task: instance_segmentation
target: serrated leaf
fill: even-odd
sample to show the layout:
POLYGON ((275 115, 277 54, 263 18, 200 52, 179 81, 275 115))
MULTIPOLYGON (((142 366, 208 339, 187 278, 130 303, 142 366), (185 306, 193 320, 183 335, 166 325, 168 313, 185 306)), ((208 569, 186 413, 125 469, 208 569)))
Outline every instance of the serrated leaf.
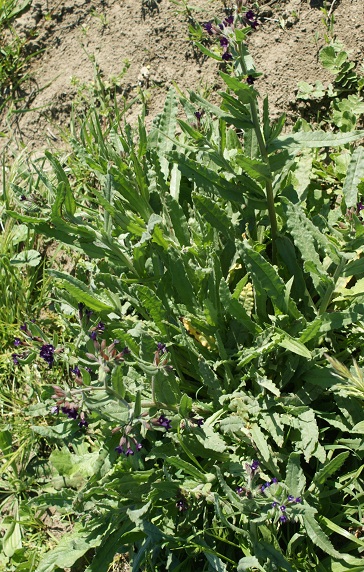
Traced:
POLYGON ((306 510, 303 516, 303 520, 307 535, 313 543, 326 553, 335 558, 341 560, 343 555, 336 551, 330 540, 324 532, 320 527, 314 516, 314 510, 306 510))
POLYGON ((347 208, 356 207, 358 200, 358 185, 364 177, 364 147, 359 147, 354 150, 348 168, 346 177, 344 183, 342 192, 344 197, 347 208))
POLYGON ((232 239, 234 235, 231 221, 231 217, 228 216, 224 210, 222 205, 218 204, 207 196, 195 193, 193 196, 193 200, 196 207, 203 217, 212 227, 220 232, 225 236, 232 239))

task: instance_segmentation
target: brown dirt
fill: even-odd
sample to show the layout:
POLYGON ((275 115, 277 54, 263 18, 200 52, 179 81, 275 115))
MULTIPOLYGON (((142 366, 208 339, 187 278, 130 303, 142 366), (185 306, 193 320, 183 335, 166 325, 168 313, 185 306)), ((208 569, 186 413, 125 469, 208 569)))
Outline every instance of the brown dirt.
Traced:
MULTIPOLYGON (((31 111, 2 117, 0 128, 7 135, 0 140, 1 147, 13 152, 24 146, 40 150, 45 147, 59 146, 62 140, 61 133, 69 124, 72 105, 84 106, 94 95, 95 59, 105 81, 114 83, 120 98, 125 95, 129 101, 143 89, 147 99, 149 118, 153 118, 163 105, 166 91, 174 80, 183 91, 190 88, 207 93, 215 92, 219 85, 217 63, 199 54, 188 39, 188 17, 182 9, 183 0, 177 0, 179 6, 171 0, 33 0, 31 7, 16 23, 18 33, 28 38, 28 50, 44 49, 41 54, 32 60, 30 73, 33 79, 26 87, 24 103, 31 111)), ((247 7, 260 6, 260 27, 249 37, 249 44, 258 69, 264 74, 255 85, 262 95, 269 94, 272 112, 276 115, 284 111, 289 112, 298 81, 314 82, 319 79, 325 82, 331 79, 318 63, 318 51, 324 44, 325 29, 321 7, 325 0, 270 0, 267 4, 245 0, 247 7)), ((346 48, 352 50, 351 59, 361 61, 364 51, 364 0, 326 0, 326 6, 336 16, 335 34, 346 48)), ((223 16, 225 8, 231 7, 231 0, 190 0, 194 17, 202 23, 216 15, 223 16)), ((128 114, 132 122, 141 110, 141 103, 135 103, 128 114)))

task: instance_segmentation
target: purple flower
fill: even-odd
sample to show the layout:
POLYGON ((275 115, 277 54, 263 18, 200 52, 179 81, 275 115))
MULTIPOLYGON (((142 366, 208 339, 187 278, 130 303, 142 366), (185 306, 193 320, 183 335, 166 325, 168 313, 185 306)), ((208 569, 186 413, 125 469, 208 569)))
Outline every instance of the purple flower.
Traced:
POLYGON ((165 428, 167 432, 171 427, 171 420, 167 419, 164 415, 163 413, 159 418, 158 421, 159 425, 165 428))
POLYGON ((275 500, 272 504, 272 507, 275 508, 278 506, 278 502, 276 501, 275 500))
POLYGON ((231 26, 234 22, 234 17, 235 16, 231 15, 227 17, 223 22, 224 25, 227 26, 231 26))
POLYGON ((165 354, 167 351, 166 345, 160 342, 158 342, 157 347, 158 352, 162 353, 160 354, 165 354))
POLYGON ((27 326, 24 322, 24 324, 20 326, 20 330, 24 331, 25 333, 27 330, 27 326))
POLYGON ((249 21, 254 21, 256 19, 256 15, 255 14, 252 10, 248 10, 246 14, 245 13, 245 18, 249 21))
POLYGON ((14 365, 19 365, 19 361, 18 358, 20 357, 19 354, 13 353, 12 356, 12 358, 14 365))
POLYGON ((223 35, 220 39, 220 44, 222 47, 226 47, 230 44, 229 43, 228 39, 224 36, 223 35))
POLYGON ((97 338, 97 332, 95 331, 91 331, 90 333, 89 331, 89 336, 91 339, 91 340, 95 341, 97 338))
POLYGON ((115 449, 115 451, 119 454, 124 454, 124 450, 122 446, 120 445, 118 445, 115 449))
POLYGON ((51 414, 53 414, 54 415, 59 413, 59 407, 57 406, 53 406, 51 409, 51 414))
POLYGON ((243 487, 239 486, 235 489, 235 492, 239 495, 241 495, 244 491, 245 493, 245 489, 243 487))
POLYGON ((103 331, 105 330, 105 325, 104 323, 100 321, 97 325, 96 327, 98 329, 96 330, 103 331))
POLYGON ((288 517, 285 515, 281 515, 279 518, 280 522, 284 523, 288 521, 288 517))
POLYGON ((73 373, 78 377, 82 376, 81 375, 81 372, 78 366, 76 366, 70 371, 73 373))
POLYGON ((131 350, 126 346, 125 346, 122 351, 122 354, 125 355, 130 354, 131 352, 131 350))
POLYGON ((14 346, 20 346, 22 343, 21 339, 19 338, 15 338, 14 341, 14 346))
POLYGON ((231 61, 233 59, 232 55, 228 52, 226 52, 222 54, 222 59, 225 61, 231 61))
POLYGON ((51 344, 45 344, 41 347, 40 352, 40 357, 45 360, 48 364, 50 368, 52 367, 54 360, 54 353, 55 349, 53 345, 51 344))
POLYGON ((176 506, 179 512, 183 512, 187 510, 188 510, 188 505, 186 501, 186 499, 182 498, 176 502, 176 506))
POLYGON ((135 455, 134 454, 133 448, 132 450, 130 447, 128 447, 125 452, 126 457, 127 456, 131 455, 135 455))
POLYGON ((81 418, 78 424, 80 428, 86 428, 88 427, 88 423, 86 419, 82 418, 82 420, 81 418))
POLYGON ((213 33, 212 23, 211 22, 207 22, 202 25, 202 26, 209 35, 212 35, 213 33))
POLYGON ((68 406, 64 406, 60 408, 63 414, 64 413, 70 419, 76 419, 78 415, 77 409, 73 407, 68 406))
POLYGON ((258 460, 253 460, 253 461, 250 467, 252 472, 256 472, 259 467, 260 464, 258 460))
POLYGON ((248 85, 253 85, 255 81, 255 79, 252 75, 248 75, 250 76, 247 76, 246 81, 248 85))
POLYGON ((297 503, 302 503, 302 498, 300 497, 296 497, 294 502, 297 503))
POLYGON ((292 502, 294 499, 295 498, 291 495, 288 495, 287 500, 288 502, 292 502))
POLYGON ((272 484, 277 484, 278 482, 277 478, 273 478, 272 480, 272 484))
POLYGON ((198 427, 202 427, 204 423, 204 419, 200 418, 201 419, 197 419, 196 422, 196 423, 198 427))
POLYGON ((143 448, 143 445, 141 443, 137 443, 136 446, 136 450, 139 451, 143 448))
POLYGON ((286 510, 286 506, 284 505, 282 505, 279 507, 282 512, 285 512, 286 510))
POLYGON ((202 112, 198 111, 197 110, 194 114, 197 120, 200 121, 203 115, 203 110, 202 112))

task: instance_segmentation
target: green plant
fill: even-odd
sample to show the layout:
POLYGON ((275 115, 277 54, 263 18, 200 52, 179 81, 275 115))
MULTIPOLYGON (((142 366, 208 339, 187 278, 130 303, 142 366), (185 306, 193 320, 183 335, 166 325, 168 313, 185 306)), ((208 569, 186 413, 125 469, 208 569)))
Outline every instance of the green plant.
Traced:
POLYGON ((148 134, 142 116, 134 132, 121 113, 103 115, 93 108, 72 137, 73 152, 66 161, 46 152, 48 169, 36 169, 50 200, 38 213, 10 209, 7 214, 36 232, 61 241, 85 257, 87 272, 48 271, 55 282, 54 306, 69 336, 48 339, 29 324, 18 365, 45 360, 51 368, 64 365, 64 383, 54 383, 53 396, 44 396, 47 407, 53 403, 53 424, 35 426, 33 430, 57 445, 48 460, 62 490, 51 486, 30 501, 31 507, 57 506, 61 514, 70 513, 74 529, 41 559, 36 572, 50 572, 59 567, 73 567, 84 555, 88 562, 86 572, 107 571, 116 553, 127 553, 132 570, 288 570, 361 570, 363 541, 351 531, 361 526, 363 490, 360 478, 363 467, 363 440, 350 434, 362 420, 362 403, 340 388, 325 355, 335 356, 345 368, 354 352, 358 368, 362 368, 363 295, 361 285, 364 278, 361 209, 363 150, 358 144, 363 132, 337 129, 315 130, 301 119, 290 133, 283 133, 284 116, 272 123, 266 98, 259 113, 257 85, 260 77, 246 46, 247 33, 256 26, 255 13, 241 11, 220 24, 211 21, 204 26, 217 46, 199 48, 219 62, 224 88, 219 106, 191 91, 187 97, 170 90, 162 113, 155 120, 148 134), (184 109, 186 120, 177 118, 178 102, 184 109))

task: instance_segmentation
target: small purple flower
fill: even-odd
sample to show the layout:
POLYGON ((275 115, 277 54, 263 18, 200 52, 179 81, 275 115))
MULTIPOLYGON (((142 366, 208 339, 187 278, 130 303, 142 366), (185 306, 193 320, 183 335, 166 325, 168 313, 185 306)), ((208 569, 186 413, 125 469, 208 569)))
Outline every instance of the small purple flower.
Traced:
POLYGON ((302 503, 302 498, 300 497, 296 497, 294 502, 297 503, 302 503))
POLYGON ((247 76, 246 81, 248 85, 253 85, 255 81, 255 79, 252 75, 248 75, 250 76, 247 76))
POLYGON ((20 197, 20 201, 26 201, 27 199, 27 198, 23 193, 20 197))
POLYGON ((295 498, 291 495, 288 495, 287 500, 288 502, 292 502, 294 499, 295 498))
POLYGON ((278 506, 278 502, 276 501, 275 500, 272 504, 272 508, 276 508, 278 506))
POLYGON ((204 419, 200 418, 201 419, 197 419, 196 422, 196 423, 198 427, 202 427, 204 423, 204 419))
POLYGON ((281 512, 285 512, 286 510, 286 506, 284 505, 282 505, 278 508, 280 508, 281 512))
POLYGON ((281 515, 279 518, 280 522, 284 523, 288 521, 288 517, 285 515, 281 515))
POLYGON ((131 350, 126 346, 125 346, 122 351, 122 354, 125 355, 130 354, 131 352, 131 350))
POLYGON ((143 448, 143 445, 141 443, 137 443, 136 446, 136 450, 139 451, 143 448))
POLYGON ((22 343, 21 339, 19 338, 15 338, 14 341, 14 346, 16 346, 16 347, 21 345, 22 343))
POLYGON ((27 326, 24 322, 24 324, 20 326, 20 330, 26 332, 27 330, 27 326))
POLYGON ((176 506, 179 512, 183 512, 187 510, 188 510, 188 505, 186 501, 186 499, 182 498, 176 502, 176 506))
POLYGON ((52 415, 56 415, 57 414, 58 416, 59 411, 59 407, 57 406, 53 406, 51 409, 51 413, 52 415))
POLYGON ((18 358, 20 357, 19 354, 13 353, 12 356, 12 358, 14 365, 19 365, 19 361, 18 358))
POLYGON ((63 413, 70 419, 77 419, 78 413, 76 408, 67 406, 65 406, 61 407, 62 414, 63 413))
POLYGON ((271 485, 271 483, 270 482, 266 482, 265 484, 265 488, 269 488, 271 485))
POLYGON ((248 10, 245 15, 245 18, 250 21, 254 21, 256 19, 256 15, 255 14, 252 10, 248 10))
POLYGON ((234 17, 235 16, 231 15, 227 17, 223 22, 225 26, 231 26, 234 22, 234 17))
POLYGON ((260 464, 258 460, 253 460, 253 461, 250 467, 252 472, 256 472, 258 469, 260 464))
POLYGON ((235 492, 239 495, 243 494, 245 491, 245 489, 243 487, 239 486, 235 489, 235 492))
POLYGON ((73 373, 78 377, 82 376, 81 375, 81 372, 78 366, 76 366, 70 371, 73 373))
POLYGON ((80 428, 87 428, 88 426, 88 421, 86 419, 82 418, 82 420, 81 418, 78 424, 80 428))
POLYGON ((105 330, 105 325, 104 323, 100 321, 97 325, 97 327, 96 325, 97 330, 101 331, 101 332, 105 330))
POLYGON ((95 341, 97 338, 97 332, 95 331, 91 331, 90 333, 89 331, 89 336, 91 339, 91 340, 95 341))
POLYGON ((196 111, 194 114, 197 120, 200 121, 203 115, 203 111, 199 112, 201 111, 196 111))
POLYGON ((202 26, 209 35, 212 35, 213 33, 212 23, 211 22, 207 22, 202 25, 202 26))
POLYGON ((157 348, 158 352, 162 353, 160 354, 165 354, 167 351, 166 345, 160 342, 157 343, 157 348))
POLYGON ((122 446, 120 445, 118 445, 115 449, 115 451, 119 454, 124 454, 124 450, 122 446))
POLYGON ((165 428, 167 432, 171 427, 171 420, 167 419, 164 415, 163 413, 159 418, 158 421, 159 425, 165 428))
POLYGON ((127 456, 132 455, 134 455, 134 452, 132 448, 128 447, 125 452, 126 457, 127 456))
POLYGON ((50 368, 52 367, 54 360, 54 353, 55 349, 53 345, 51 344, 45 344, 41 347, 40 352, 40 357, 47 362, 50 368))
POLYGON ((278 482, 277 478, 274 477, 272 480, 272 484, 277 484, 278 482))
POLYGON ((232 54, 228 53, 230 52, 226 52, 221 55, 223 56, 221 56, 224 61, 231 61, 233 58, 232 54))
POLYGON ((229 43, 228 39, 224 36, 223 35, 220 39, 220 44, 222 47, 226 47, 230 44, 229 43))

